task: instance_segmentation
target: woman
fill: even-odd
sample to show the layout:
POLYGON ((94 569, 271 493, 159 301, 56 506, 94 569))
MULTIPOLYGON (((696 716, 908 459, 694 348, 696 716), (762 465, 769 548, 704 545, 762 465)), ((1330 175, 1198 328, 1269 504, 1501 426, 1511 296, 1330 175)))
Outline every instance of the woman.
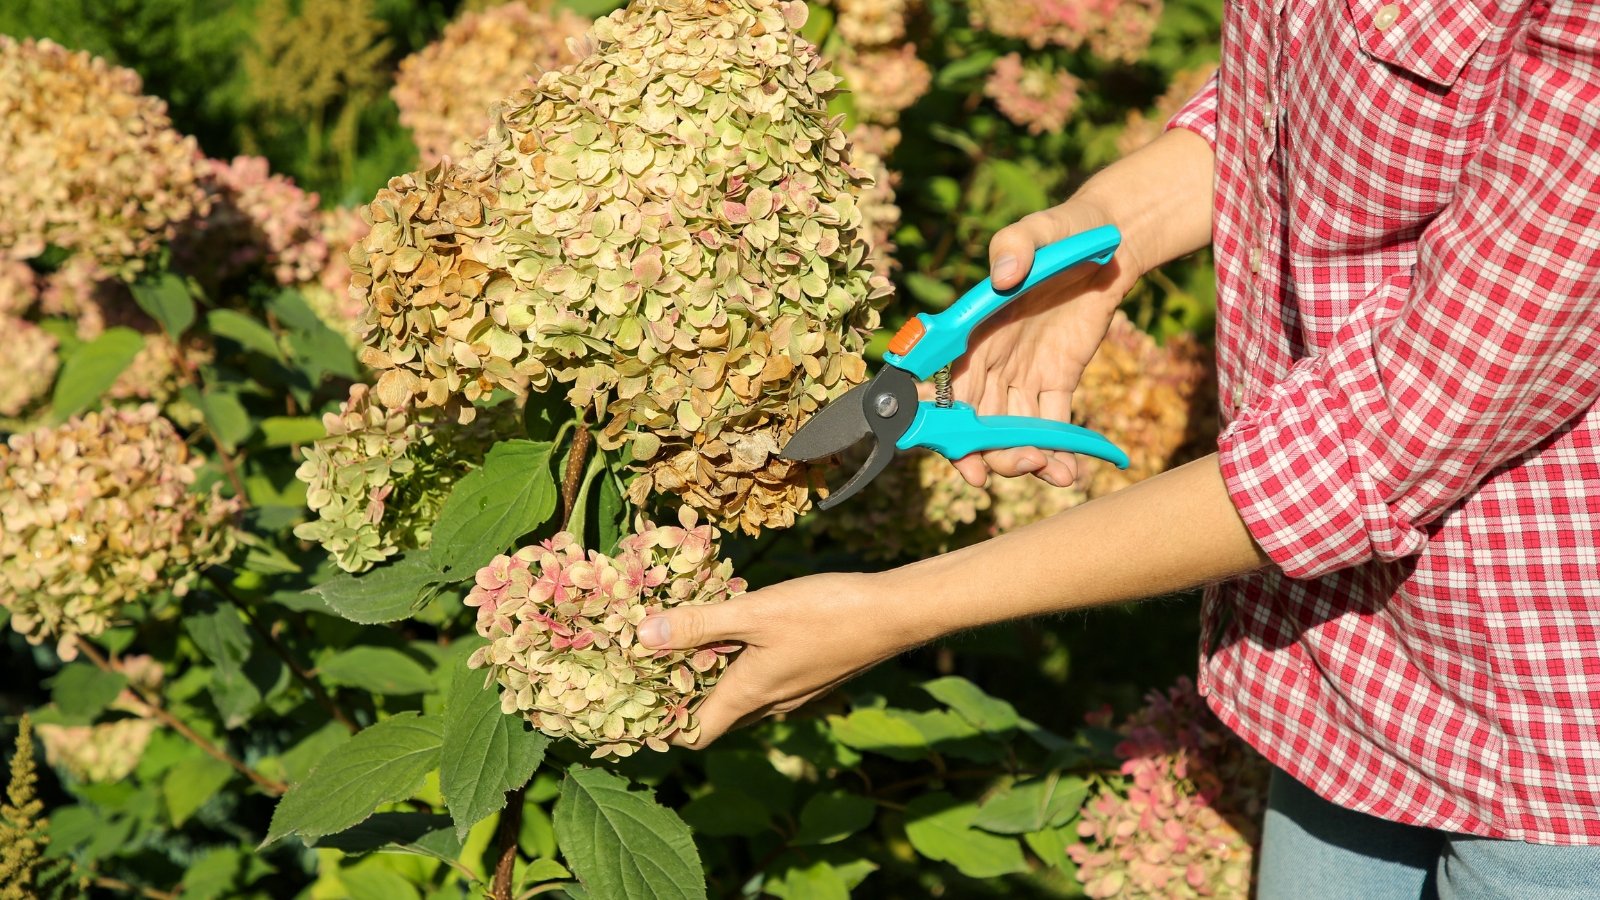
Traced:
MULTIPOLYGON (((1123 294, 1143 271, 1211 243, 1218 261, 1218 362, 1225 426, 1216 454, 1013 534, 880 575, 832 574, 794 580, 718 606, 674 610, 644 622, 644 641, 673 648, 734 639, 749 644, 701 709, 702 745, 740 722, 794 708, 887 657, 942 635, 996 621, 1142 598, 1206 585, 1200 687, 1218 716, 1276 765, 1259 880, 1261 897, 1600 897, 1600 445, 1600 222, 1600 4, 1578 0, 1281 0, 1273 4, 1228 0, 1220 75, 1178 115, 1163 138, 1096 175, 1068 202, 1006 228, 991 243, 992 278, 1003 287, 1021 280, 1037 246, 1109 222, 1126 236, 1114 262, 1081 281, 1038 290, 981 334, 956 379, 957 395, 985 412, 1068 418, 1073 388, 1123 294)), ((1072 458, 1029 448, 958 461, 966 479, 1033 474, 1059 486, 1073 480, 1072 458)))

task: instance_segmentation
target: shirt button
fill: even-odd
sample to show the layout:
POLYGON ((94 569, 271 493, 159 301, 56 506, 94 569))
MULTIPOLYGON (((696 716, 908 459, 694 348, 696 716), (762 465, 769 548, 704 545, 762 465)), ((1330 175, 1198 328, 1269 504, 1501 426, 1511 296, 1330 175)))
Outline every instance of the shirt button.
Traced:
POLYGON ((1258 247, 1250 249, 1249 256, 1249 263, 1250 269, 1253 274, 1259 274, 1261 269, 1262 257, 1262 250, 1258 247))
POLYGON ((1237 410, 1242 404, 1244 397, 1244 392, 1242 386, 1236 385, 1231 389, 1231 399, 1233 407, 1237 410))
POLYGON ((1389 3, 1380 7, 1373 17, 1373 26, 1379 31, 1385 31, 1394 25, 1400 15, 1400 9, 1397 4, 1389 3))
POLYGON ((1275 106, 1269 101, 1262 112, 1262 127, 1269 130, 1273 127, 1275 116, 1275 106))

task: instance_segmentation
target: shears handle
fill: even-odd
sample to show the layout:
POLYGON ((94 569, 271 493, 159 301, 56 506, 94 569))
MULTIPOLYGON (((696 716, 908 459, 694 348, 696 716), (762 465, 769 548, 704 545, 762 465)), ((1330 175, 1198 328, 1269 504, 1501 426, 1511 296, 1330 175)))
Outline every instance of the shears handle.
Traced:
POLYGON ((913 422, 896 443, 897 449, 906 450, 917 446, 932 449, 951 460, 956 460, 978 451, 1024 447, 1066 451, 1092 456, 1109 462, 1121 469, 1128 468, 1129 459, 1125 452, 1097 432, 1067 423, 1021 416, 979 416, 970 405, 956 401, 949 407, 939 407, 932 401, 919 402, 913 422))
POLYGON ((905 324, 892 340, 885 361, 911 373, 919 380, 925 380, 966 352, 971 332, 1011 300, 1058 273, 1089 260, 1102 265, 1109 262, 1121 239, 1117 227, 1108 225, 1074 235, 1039 249, 1036 253, 1028 275, 1020 284, 1004 291, 995 291, 989 278, 984 279, 946 309, 936 314, 919 314, 905 324))

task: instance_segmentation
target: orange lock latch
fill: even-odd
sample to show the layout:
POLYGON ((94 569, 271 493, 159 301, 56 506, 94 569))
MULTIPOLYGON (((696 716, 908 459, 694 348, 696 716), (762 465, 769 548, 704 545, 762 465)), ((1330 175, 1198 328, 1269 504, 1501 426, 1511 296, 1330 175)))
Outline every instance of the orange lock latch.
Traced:
POLYGON ((907 354, 926 333, 926 328, 919 317, 913 317, 905 323, 893 337, 888 344, 888 351, 899 356, 907 354))

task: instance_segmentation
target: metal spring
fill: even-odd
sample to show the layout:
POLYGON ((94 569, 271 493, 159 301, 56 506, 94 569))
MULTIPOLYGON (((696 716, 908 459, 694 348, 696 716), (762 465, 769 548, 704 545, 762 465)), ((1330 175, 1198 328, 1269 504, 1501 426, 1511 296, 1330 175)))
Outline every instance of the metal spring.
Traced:
POLYGON ((938 408, 951 408, 953 397, 951 378, 951 369, 946 365, 933 374, 933 380, 935 387, 935 403, 938 408))

